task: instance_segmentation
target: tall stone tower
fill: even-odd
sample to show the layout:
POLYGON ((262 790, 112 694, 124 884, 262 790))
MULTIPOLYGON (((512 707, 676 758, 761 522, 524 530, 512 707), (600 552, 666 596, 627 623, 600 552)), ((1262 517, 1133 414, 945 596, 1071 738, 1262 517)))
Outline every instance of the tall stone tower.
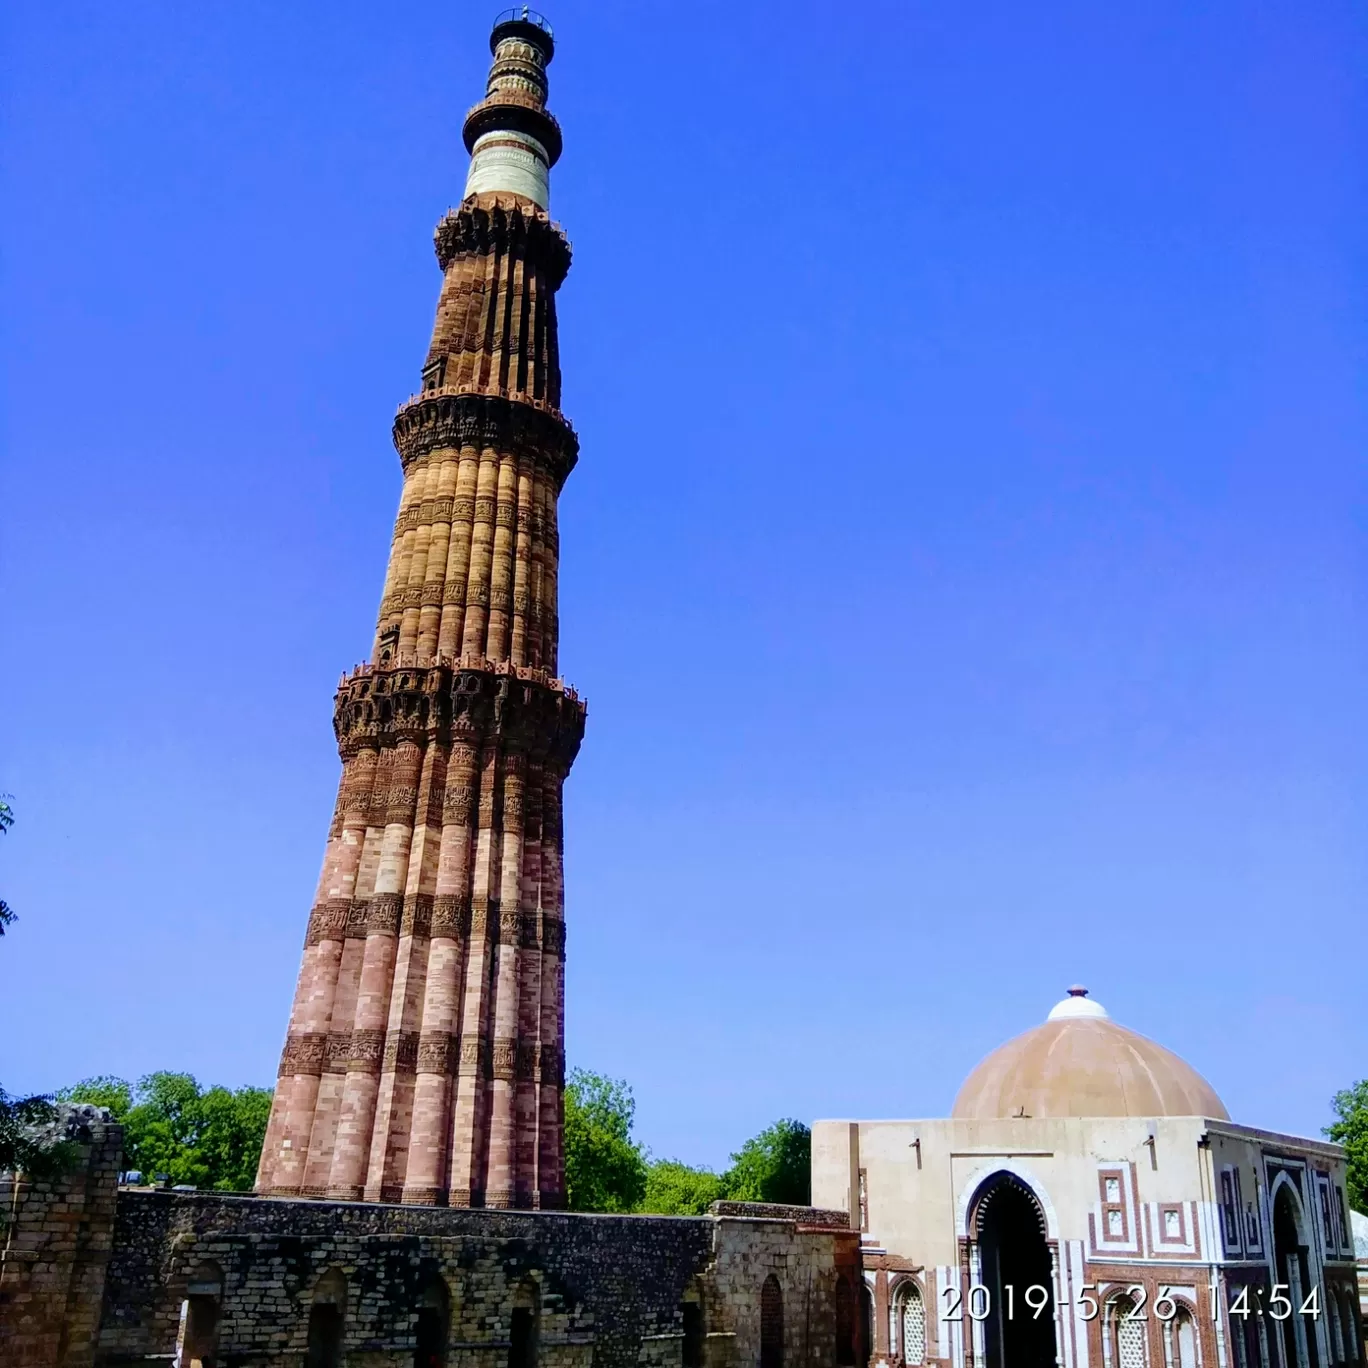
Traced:
POLYGON ((548 174, 562 150, 559 127, 545 106, 553 37, 542 18, 524 8, 501 15, 492 31, 488 92, 464 120, 464 141, 471 158, 463 202, 440 221, 434 238, 443 279, 420 391, 400 407, 392 430, 404 479, 371 660, 343 679, 334 703, 342 776, 305 948, 256 1188, 265 1194, 498 1207, 553 1207, 563 1204, 563 1006, 562 785, 582 738, 586 707, 557 675, 557 498, 578 454, 575 434, 561 414, 555 295, 570 266, 569 243, 548 215, 548 174))

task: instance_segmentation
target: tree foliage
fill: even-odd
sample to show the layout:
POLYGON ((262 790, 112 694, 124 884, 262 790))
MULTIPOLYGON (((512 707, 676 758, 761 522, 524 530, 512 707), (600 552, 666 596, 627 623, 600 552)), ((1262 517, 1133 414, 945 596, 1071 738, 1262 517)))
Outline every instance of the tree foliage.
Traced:
POLYGON ((703 1214, 712 1202, 723 1199, 804 1205, 809 1202, 810 1134, 808 1128, 793 1120, 781 1120, 744 1144, 732 1157, 731 1167, 721 1174, 672 1159, 653 1160, 632 1136, 636 1102, 627 1083, 583 1070, 573 1070, 567 1082, 565 1097, 565 1153, 567 1201, 572 1210, 666 1214, 703 1214))
POLYGON ((629 1212, 636 1209, 646 1190, 646 1162, 642 1149, 631 1137, 636 1104, 627 1083, 575 1068, 566 1082, 564 1142, 567 1206, 575 1211, 629 1212))
POLYGON ((732 1166, 724 1176, 729 1200, 804 1205, 810 1203, 810 1175, 811 1133, 808 1127, 795 1120, 784 1118, 748 1141, 732 1157, 732 1166))
POLYGON ((0 1172, 22 1172, 32 1177, 45 1178, 56 1177, 68 1167, 74 1156, 74 1147, 55 1136, 50 1129, 56 1119, 56 1109, 51 1099, 40 1095, 13 1098, 0 1088, 0 1172))
POLYGON ((706 1168, 694 1168, 675 1160, 660 1160, 649 1163, 643 1198, 637 1210, 657 1214, 696 1215, 705 1213, 712 1202, 726 1197, 724 1177, 706 1168))
POLYGON ((162 1071, 146 1075, 135 1086, 109 1075, 89 1079, 58 1092, 58 1100, 91 1103, 107 1107, 124 1128, 125 1166, 150 1176, 165 1174, 172 1183, 226 1191, 248 1191, 252 1188, 268 1121, 272 1094, 268 1089, 245 1087, 233 1091, 217 1085, 203 1090, 191 1074, 162 1071))
MULTIPOLYGON (((14 816, 12 808, 8 800, 8 795, 0 796, 0 835, 6 834, 14 823, 14 816)), ((17 916, 4 899, 0 899, 0 936, 5 935, 5 929, 16 920, 17 916)), ((29 1101, 34 1099, 24 1099, 29 1101)))
POLYGON ((1368 1079, 1362 1079, 1346 1089, 1336 1093, 1332 1100, 1332 1107, 1339 1119, 1324 1130, 1330 1140, 1345 1147, 1347 1154, 1347 1185, 1350 1205, 1359 1212, 1368 1214, 1368 1079))

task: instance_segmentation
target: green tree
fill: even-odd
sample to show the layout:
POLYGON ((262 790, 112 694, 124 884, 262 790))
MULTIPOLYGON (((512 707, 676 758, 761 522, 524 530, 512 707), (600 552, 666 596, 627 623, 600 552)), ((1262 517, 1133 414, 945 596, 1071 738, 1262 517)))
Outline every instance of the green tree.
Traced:
POLYGON ((631 1137, 636 1103, 626 1082, 576 1068, 570 1072, 565 1091, 565 1120, 564 1133, 567 1204, 574 1211, 629 1212, 635 1210, 645 1194, 647 1165, 641 1148, 631 1137))
POLYGON ((58 1101, 83 1103, 108 1108, 116 1121, 122 1121, 133 1105, 133 1091, 127 1081, 110 1075, 102 1075, 87 1079, 73 1086, 60 1089, 56 1095, 58 1101))
MULTIPOLYGON (((12 808, 8 800, 9 795, 0 796, 0 835, 6 834, 13 824, 14 818, 12 808)), ((0 936, 4 936, 6 927, 16 920, 17 916, 4 900, 0 898, 0 936)))
POLYGON ((711 1170, 691 1167, 674 1160, 660 1160, 649 1163, 646 1174, 644 1195, 637 1209, 642 1212, 656 1214, 689 1215, 704 1214, 711 1203, 727 1196, 724 1178, 711 1170))
POLYGON ((56 1177, 68 1167, 74 1156, 74 1146, 55 1138, 49 1129, 56 1118, 56 1109, 51 1099, 40 1095, 13 1098, 0 1088, 0 1172, 22 1172, 33 1177, 45 1178, 56 1177))
POLYGON ((234 1091, 218 1086, 203 1091, 191 1074, 160 1071, 143 1077, 133 1089, 125 1080, 107 1076, 88 1079, 58 1093, 59 1100, 105 1105, 124 1126, 124 1164, 147 1175, 166 1174, 170 1182, 227 1191, 247 1191, 252 1187, 268 1120, 272 1093, 266 1089, 246 1087, 234 1091))
POLYGON ((1363 1079, 1334 1095, 1332 1106, 1339 1119, 1326 1128, 1324 1132, 1330 1140, 1345 1147, 1347 1154, 1347 1185, 1350 1205, 1359 1212, 1368 1214, 1368 1079, 1363 1079))
POLYGON ((732 1166, 722 1178, 730 1200, 806 1205, 810 1202, 811 1134, 809 1128, 795 1120, 787 1119, 778 1122, 748 1141, 732 1157, 732 1166))

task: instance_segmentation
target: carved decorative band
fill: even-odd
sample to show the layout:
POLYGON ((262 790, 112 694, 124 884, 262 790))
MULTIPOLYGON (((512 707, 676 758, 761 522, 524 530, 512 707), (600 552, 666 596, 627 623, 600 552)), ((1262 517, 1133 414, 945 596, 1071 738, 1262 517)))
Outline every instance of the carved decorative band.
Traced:
POLYGON ((560 1047, 551 1043, 538 1043, 534 1049, 534 1066, 536 1077, 543 1086, 547 1085, 564 1088, 564 1054, 560 1047))
POLYGON ((464 204, 448 212, 436 226, 434 243, 439 263, 444 272, 456 256, 469 254, 486 255, 496 250, 505 255, 512 253, 531 261, 543 270, 552 289, 558 288, 568 272, 571 261, 570 245, 563 232, 544 212, 521 204, 464 204))
POLYGON ((459 1055, 457 1038, 445 1032, 423 1032, 418 1041, 416 1059, 416 1072, 449 1076, 456 1074, 459 1055))
POLYGON ((566 935, 564 920, 543 914, 541 933, 541 947, 544 954, 564 960, 566 935))
POLYGON ((464 940, 470 935, 470 906, 468 898, 460 895, 438 895, 432 900, 431 937, 445 937, 457 940, 464 940))
POLYGON ((498 917, 498 943, 507 946, 519 946, 522 941, 522 915, 515 909, 501 911, 498 917))
POLYGON ((350 1054, 347 1067, 349 1072, 377 1072, 380 1068, 383 1058, 386 1032, 381 1029, 363 1029, 352 1031, 350 1054))
MULTIPOLYGON (((586 709, 559 681, 440 663, 426 666, 364 667, 342 682, 335 699, 334 728, 344 761, 366 748, 391 749, 404 743, 446 741, 460 734, 468 744, 502 742, 506 753, 516 753, 562 774, 567 773, 582 740, 586 709)), ((444 796, 444 818, 456 822, 469 820, 472 790, 458 779, 458 787, 444 796)), ((384 801, 381 817, 391 809, 384 801)))
POLYGON ((535 911, 522 913, 520 917, 519 934, 519 945, 525 949, 539 949, 539 916, 535 911))
POLYGON ((403 916, 400 927, 400 934, 421 937, 430 937, 434 906, 434 897, 428 894, 418 894, 407 897, 404 901, 403 916))
POLYGON ((439 1206, 447 1206, 447 1189, 431 1186, 405 1186, 402 1190, 401 1202, 406 1205, 439 1206))
POLYGON ((465 1038, 460 1041, 457 1072, 464 1077, 479 1077, 487 1079, 492 1076, 492 1054, 490 1041, 485 1036, 474 1038, 465 1038))
POLYGON ((310 915, 306 937, 306 946, 314 946, 324 941, 342 941, 345 937, 351 900, 342 898, 328 900, 315 906, 310 915))
POLYGON ((369 916, 369 901, 364 899, 353 899, 349 905, 347 916, 346 937, 350 939, 364 939, 366 935, 369 916))
POLYGON ((402 917, 404 899, 400 893, 384 893, 373 896, 369 903, 369 914, 367 924, 367 934, 383 932, 397 934, 402 917))
POLYGON ((537 1045, 533 1042, 518 1042, 516 1052, 516 1079, 520 1082, 530 1082, 534 1080, 536 1075, 536 1067, 537 1045))
POLYGON ((281 1078, 299 1075, 318 1076, 322 1074, 326 1060, 328 1037, 326 1033, 292 1033, 288 1035, 282 1054, 278 1074, 281 1078))
POLYGON ((578 459, 578 439, 567 421, 558 415, 509 398, 476 393, 437 392, 416 397, 400 408, 393 425, 393 439, 405 470, 418 458, 435 449, 474 447, 527 454, 544 463, 559 490, 578 459))
POLYGON ((351 1031, 333 1032, 328 1036, 327 1059, 324 1072, 329 1073, 346 1073, 351 1052, 351 1031))
POLYGON ((404 1074, 416 1073, 420 1041, 419 1033, 412 1031, 401 1031, 387 1033, 382 1060, 382 1071, 392 1071, 404 1074))
POLYGON ((495 1039, 492 1048, 492 1075, 495 1080, 511 1082, 515 1080, 518 1058, 518 1043, 511 1039, 495 1039))

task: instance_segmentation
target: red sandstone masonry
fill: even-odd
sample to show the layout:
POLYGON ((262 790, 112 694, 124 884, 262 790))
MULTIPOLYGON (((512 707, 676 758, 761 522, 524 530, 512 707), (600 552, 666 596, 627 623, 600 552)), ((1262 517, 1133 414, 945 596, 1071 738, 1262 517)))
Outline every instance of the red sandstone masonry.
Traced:
MULTIPOLYGON (((585 707, 554 675, 557 661, 557 498, 578 453, 574 434, 558 411, 560 380, 554 297, 569 267, 569 244, 541 208, 514 194, 474 195, 439 223, 435 241, 443 276, 421 392, 400 408, 394 427, 404 478, 370 663, 342 682, 334 707, 343 774, 309 926, 257 1187, 266 1194, 437 1205, 558 1206, 563 1201, 563 931, 561 790, 582 733, 585 707)), ((472 117, 488 122, 504 104, 541 112, 541 97, 503 73, 472 117)))

